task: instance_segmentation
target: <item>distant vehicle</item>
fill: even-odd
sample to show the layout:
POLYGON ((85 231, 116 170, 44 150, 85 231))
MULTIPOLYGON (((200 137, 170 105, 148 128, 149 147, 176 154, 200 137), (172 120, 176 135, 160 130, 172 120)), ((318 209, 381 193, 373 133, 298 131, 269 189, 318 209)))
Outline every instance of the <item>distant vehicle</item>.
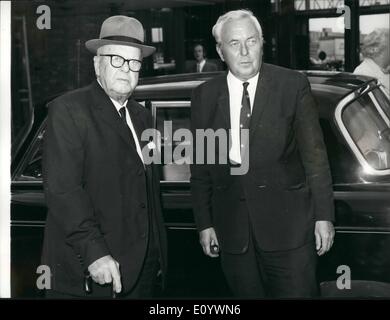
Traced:
MULTIPOLYGON (((375 79, 344 73, 316 72, 306 72, 319 108, 320 121, 328 153, 333 178, 336 214, 336 234, 334 246, 328 254, 320 258, 318 271, 323 297, 390 297, 390 102, 375 79), (348 275, 352 280, 349 288, 348 275)), ((167 163, 162 165, 161 184, 164 214, 169 240, 169 265, 168 286, 163 296, 167 298, 176 297, 229 297, 230 293, 224 279, 218 259, 211 259, 203 255, 194 223, 190 199, 189 166, 167 163)), ((12 170, 12 201, 11 205, 12 221, 11 227, 12 239, 12 297, 39 297, 42 293, 36 288, 37 270, 39 264, 46 214, 46 209, 42 187, 41 144, 45 129, 46 111, 35 114, 34 124, 27 137, 20 145, 13 149, 18 151, 13 155, 12 170)), ((191 93, 196 86, 221 73, 199 73, 182 75, 165 76, 142 79, 135 93, 135 98, 152 111, 155 127, 163 133, 163 122, 172 120, 173 129, 188 128, 190 123, 191 93)), ((162 136, 162 148, 166 147, 166 137, 162 136)))

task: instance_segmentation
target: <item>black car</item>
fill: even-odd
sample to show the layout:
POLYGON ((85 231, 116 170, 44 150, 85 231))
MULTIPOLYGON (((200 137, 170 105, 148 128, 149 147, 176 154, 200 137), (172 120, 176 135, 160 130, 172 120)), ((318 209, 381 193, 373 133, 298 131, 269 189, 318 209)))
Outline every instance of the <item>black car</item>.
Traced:
MULTIPOLYGON (((317 72, 306 72, 319 108, 320 120, 327 148, 333 179, 336 213, 336 235, 334 245, 329 253, 320 258, 318 271, 323 297, 390 297, 390 101, 375 79, 345 73, 317 72)), ((25 140, 13 148, 12 177, 11 231, 12 237, 11 257, 12 283, 12 297, 34 297, 43 295, 36 285, 39 274, 40 257, 46 214, 46 209, 42 187, 42 139, 45 129, 46 108, 36 108, 34 123, 25 140)), ((164 214, 169 239, 169 272, 167 289, 162 293, 163 297, 227 297, 231 295, 224 279, 218 260, 205 257, 200 246, 191 208, 189 183, 190 173, 188 165, 164 162, 161 169, 161 185, 164 214)), ((142 79, 135 93, 136 99, 152 111, 155 126, 162 134, 162 149, 171 143, 164 133, 163 121, 172 121, 172 132, 179 128, 189 128, 190 119, 191 93, 195 87, 220 73, 204 73, 156 77, 142 79)), ((179 141, 172 143, 177 144, 187 142, 179 141)))

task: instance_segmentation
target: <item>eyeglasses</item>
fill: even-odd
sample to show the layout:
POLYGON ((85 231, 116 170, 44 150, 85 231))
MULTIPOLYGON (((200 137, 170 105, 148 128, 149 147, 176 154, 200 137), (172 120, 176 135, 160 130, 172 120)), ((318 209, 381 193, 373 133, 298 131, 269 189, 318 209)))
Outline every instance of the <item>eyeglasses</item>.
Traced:
POLYGON ((142 61, 134 59, 125 59, 121 56, 117 55, 105 54, 101 54, 98 56, 106 56, 110 57, 110 62, 113 68, 120 68, 125 64, 123 63, 127 62, 130 70, 134 72, 139 72, 142 66, 142 61))

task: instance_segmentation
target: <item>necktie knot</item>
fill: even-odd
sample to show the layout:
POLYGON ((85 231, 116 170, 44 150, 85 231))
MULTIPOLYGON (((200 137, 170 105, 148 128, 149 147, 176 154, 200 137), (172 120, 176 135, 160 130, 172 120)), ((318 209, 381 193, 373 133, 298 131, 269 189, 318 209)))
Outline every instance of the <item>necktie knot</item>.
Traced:
POLYGON ((124 107, 120 108, 119 112, 120 112, 122 119, 126 120, 126 109, 127 108, 124 107))
POLYGON ((131 145, 135 148, 133 149, 137 149, 134 136, 133 137, 133 133, 130 128, 126 118, 126 107, 121 107, 119 110, 120 115, 123 122, 128 133, 130 140, 131 145))
POLYGON ((243 85, 244 90, 246 91, 249 84, 249 82, 244 82, 243 85))

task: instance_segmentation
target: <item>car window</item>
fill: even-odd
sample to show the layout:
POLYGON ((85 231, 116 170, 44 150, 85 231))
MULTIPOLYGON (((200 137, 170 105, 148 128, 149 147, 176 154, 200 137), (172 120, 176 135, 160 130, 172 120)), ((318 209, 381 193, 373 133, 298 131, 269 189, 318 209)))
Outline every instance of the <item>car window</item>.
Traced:
POLYGON ((351 147, 365 169, 374 173, 390 169, 390 124, 389 119, 384 111, 383 106, 375 97, 375 93, 371 92, 362 96, 345 106, 342 112, 341 119, 352 141, 351 147))
POLYGON ((45 125, 42 125, 40 129, 34 139, 28 151, 27 151, 25 160, 23 162, 23 166, 19 169, 19 173, 16 177, 16 180, 23 181, 42 181, 42 156, 43 138, 45 131, 45 125))
POLYGON ((373 95, 374 93, 375 99, 376 99, 388 118, 390 118, 390 101, 387 97, 382 89, 381 90, 382 86, 381 88, 377 88, 372 91, 373 95))
MULTIPOLYGON (((189 181, 190 173, 189 164, 183 162, 187 161, 185 154, 174 152, 179 145, 187 145, 191 142, 184 140, 180 141, 173 141, 169 138, 168 127, 164 128, 164 123, 170 125, 172 129, 171 132, 174 133, 179 129, 190 130, 190 101, 181 103, 173 102, 157 102, 152 104, 153 111, 155 118, 155 125, 157 129, 161 134, 162 139, 161 146, 162 161, 161 176, 162 181, 189 181), (167 152, 171 152, 170 156, 167 152), (163 157, 166 153, 166 158, 163 157)), ((42 144, 44 132, 43 126, 35 138, 29 150, 26 155, 23 166, 19 169, 15 180, 24 181, 42 181, 42 144)))
POLYGON ((186 140, 183 135, 179 141, 173 136, 174 139, 171 138, 173 134, 178 133, 179 128, 183 132, 190 130, 190 102, 188 101, 177 102, 162 101, 160 102, 152 102, 152 112, 155 114, 156 128, 161 134, 161 146, 162 164, 161 181, 174 181, 178 182, 189 181, 190 177, 189 159, 187 154, 184 152, 177 152, 179 146, 181 151, 186 146, 190 145, 190 141, 186 140))
POLYGON ((339 137, 337 129, 333 128, 332 123, 329 119, 320 118, 320 123, 323 133, 324 141, 326 146, 328 158, 332 176, 332 180, 335 185, 350 183, 356 183, 360 182, 360 177, 357 173, 360 167, 359 163, 342 137, 340 139, 339 137))

